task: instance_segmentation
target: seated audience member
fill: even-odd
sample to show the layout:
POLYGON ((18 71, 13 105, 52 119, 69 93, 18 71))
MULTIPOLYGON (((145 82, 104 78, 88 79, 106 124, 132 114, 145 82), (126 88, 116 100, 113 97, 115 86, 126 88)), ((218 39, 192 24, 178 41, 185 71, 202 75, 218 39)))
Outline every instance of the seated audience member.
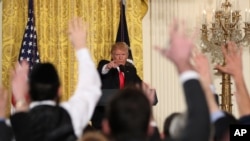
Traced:
POLYGON ((136 67, 135 69, 134 65, 127 61, 128 57, 128 52, 129 48, 127 44, 124 42, 118 42, 111 46, 111 61, 103 60, 100 61, 97 68, 99 73, 101 77, 102 85, 102 89, 119 89, 131 84, 141 83, 142 81, 138 75, 137 74, 136 67))
POLYGON ((222 46, 222 50, 225 60, 225 66, 223 65, 217 65, 215 68, 222 72, 229 74, 233 77, 235 83, 236 89, 235 97, 240 117, 239 122, 243 124, 250 124, 250 100, 249 93, 246 86, 243 74, 242 55, 242 49, 241 47, 237 47, 236 43, 232 42, 228 42, 228 43, 222 46))
POLYGON ((6 122, 7 118, 6 120, 6 112, 8 100, 8 96, 6 90, 5 92, 1 86, 0 91, 0 141, 11 141, 13 138, 13 133, 11 128, 6 122))
POLYGON ((170 60, 175 66, 179 74, 181 83, 182 83, 184 91, 186 103, 187 103, 186 124, 183 129, 182 135, 173 140, 178 141, 208 141, 210 138, 210 134, 211 130, 209 114, 208 106, 206 100, 205 95, 200 82, 198 73, 195 71, 190 61, 192 54, 192 50, 195 45, 192 41, 192 39, 188 38, 186 34, 185 35, 184 24, 179 24, 176 20, 170 28, 170 33, 169 38, 170 36, 169 48, 156 48, 162 55, 170 60))
MULTIPOLYGON (((137 75, 137 71, 133 64, 127 61, 128 57, 129 49, 128 45, 124 42, 118 42, 114 44, 113 44, 111 48, 111 61, 105 60, 101 60, 99 63, 97 68, 102 82, 102 89, 121 89, 129 85, 134 85, 138 83, 142 83, 142 82, 141 78, 137 75)), ((101 129, 101 123, 104 116, 105 110, 103 106, 97 106, 93 115, 92 120, 93 127, 97 129, 101 129)), ((154 106, 158 101, 155 93, 155 97, 154 106)))
POLYGON ((106 135, 110 137, 110 140, 120 141, 137 140, 148 140, 150 135, 151 135, 153 129, 150 125, 152 111, 150 103, 144 92, 140 89, 135 87, 126 87, 118 92, 116 95, 114 95, 108 104, 106 108, 106 113, 105 117, 103 121, 103 131, 106 135))
POLYGON ((16 100, 16 113, 11 116, 11 123, 17 141, 74 141, 81 136, 83 130, 87 125, 91 117, 95 107, 101 95, 101 84, 99 76, 94 64, 86 47, 86 35, 87 30, 85 25, 83 25, 80 19, 73 19, 69 25, 69 37, 74 47, 79 65, 78 70, 79 74, 78 83, 75 92, 69 100, 60 104, 59 101, 61 93, 60 88, 60 83, 58 74, 54 66, 50 63, 42 63, 35 65, 28 76, 29 65, 25 62, 20 63, 22 64, 17 64, 13 73, 12 86, 13 94, 16 100), (25 94, 29 94, 32 102, 28 105, 25 100, 25 94))

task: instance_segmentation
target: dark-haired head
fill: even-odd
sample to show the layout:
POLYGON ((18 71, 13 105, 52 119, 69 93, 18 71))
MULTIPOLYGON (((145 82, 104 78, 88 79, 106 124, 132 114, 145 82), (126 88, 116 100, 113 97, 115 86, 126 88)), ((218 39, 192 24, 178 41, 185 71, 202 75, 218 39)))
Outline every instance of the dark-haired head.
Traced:
POLYGON ((55 67, 50 63, 39 63, 41 64, 36 64, 31 71, 29 75, 29 85, 30 89, 29 90, 30 96, 32 101, 51 100, 56 100, 54 99, 58 98, 58 91, 60 86, 60 82, 58 74, 55 67))
POLYGON ((111 136, 118 140, 135 139, 145 139, 147 136, 151 114, 151 108, 149 100, 147 98, 143 92, 143 91, 135 87, 126 87, 118 92, 111 100, 110 102, 107 106, 106 113, 106 118, 109 124, 110 132, 111 132, 111 136))
POLYGON ((182 114, 178 112, 175 112, 169 115, 169 116, 165 118, 164 125, 163 124, 164 128, 163 126, 163 132, 165 137, 170 137, 170 131, 169 131, 172 120, 176 117, 182 114))
POLYGON ((230 125, 235 124, 239 123, 238 122, 236 118, 231 114, 226 112, 224 112, 225 116, 220 118, 221 119, 219 119, 214 123, 215 129, 215 134, 214 138, 216 138, 213 140, 218 141, 223 141, 229 139, 229 133, 230 125))

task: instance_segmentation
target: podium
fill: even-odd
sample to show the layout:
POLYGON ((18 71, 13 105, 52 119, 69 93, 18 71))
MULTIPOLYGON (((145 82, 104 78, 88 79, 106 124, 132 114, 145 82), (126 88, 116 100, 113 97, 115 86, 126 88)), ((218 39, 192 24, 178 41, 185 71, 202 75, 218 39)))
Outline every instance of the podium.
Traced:
POLYGON ((102 95, 98 103, 98 106, 106 106, 111 97, 119 91, 119 89, 102 89, 102 95))
MULTIPOLYGON (((109 101, 111 97, 117 93, 119 93, 117 92, 121 89, 102 89, 102 95, 97 105, 98 106, 105 107, 109 101)), ((155 106, 158 102, 157 94, 155 92, 155 96, 153 106, 155 106)))

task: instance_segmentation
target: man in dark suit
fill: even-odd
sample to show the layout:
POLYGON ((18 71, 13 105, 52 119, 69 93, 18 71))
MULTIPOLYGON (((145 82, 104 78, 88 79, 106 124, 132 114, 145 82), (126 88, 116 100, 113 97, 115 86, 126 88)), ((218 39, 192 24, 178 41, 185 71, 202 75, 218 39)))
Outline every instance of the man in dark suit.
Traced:
MULTIPOLYGON (((102 89, 121 89, 127 86, 131 85, 140 84, 143 82, 139 76, 137 74, 136 68, 130 60, 128 60, 129 49, 128 45, 124 42, 118 42, 114 44, 113 44, 111 48, 111 61, 103 60, 100 61, 97 68, 102 82, 102 89)), ((104 107, 102 106, 97 106, 95 110, 94 114, 92 118, 92 124, 95 128, 100 129, 101 129, 101 123, 104 116, 104 107)), ((153 105, 157 104, 158 100, 156 94, 155 95, 155 99, 153 105)))
MULTIPOLYGON (((132 63, 127 61, 128 57, 128 45, 124 42, 118 42, 111 46, 111 61, 103 60, 100 61, 98 65, 97 69, 101 78, 102 85, 101 89, 121 89, 129 85, 133 85, 139 83, 143 82, 142 81, 138 75, 136 69, 132 63)), ((104 116, 104 107, 102 106, 97 106, 95 110, 94 114, 92 118, 92 125, 97 129, 101 129, 101 123, 104 116)))
MULTIPOLYGON (((143 82, 139 76, 137 74, 136 68, 130 60, 128 60, 129 53, 129 49, 128 45, 124 42, 118 42, 114 44, 113 44, 111 48, 111 61, 103 60, 100 61, 97 68, 101 78, 102 84, 102 89, 122 89, 125 87, 132 86, 136 84, 142 84, 143 82)), ((95 112, 93 116, 92 121, 93 126, 97 128, 97 129, 101 129, 102 125, 101 123, 104 116, 105 110, 103 106, 98 106, 95 110, 95 112)), ((151 127, 152 126, 154 131, 150 138, 150 140, 156 139, 160 138, 159 131, 156 125, 152 124, 151 127)), ((151 90, 155 91, 153 93, 153 100, 152 105, 156 105, 158 101, 155 90, 153 89, 151 90)), ((151 121, 151 123, 154 123, 154 121, 151 121)))
POLYGON ((114 44, 111 49, 111 57, 112 57, 111 61, 103 60, 100 61, 98 65, 98 71, 101 77, 102 85, 102 89, 119 89, 130 84, 132 84, 141 83, 142 81, 138 75, 136 69, 132 63, 127 61, 128 59, 128 45, 124 42, 118 42, 114 44), (121 76, 120 75, 121 73, 124 77, 124 81, 122 82, 121 82, 120 78, 121 76), (124 84, 122 87, 120 83, 125 83, 124 84))

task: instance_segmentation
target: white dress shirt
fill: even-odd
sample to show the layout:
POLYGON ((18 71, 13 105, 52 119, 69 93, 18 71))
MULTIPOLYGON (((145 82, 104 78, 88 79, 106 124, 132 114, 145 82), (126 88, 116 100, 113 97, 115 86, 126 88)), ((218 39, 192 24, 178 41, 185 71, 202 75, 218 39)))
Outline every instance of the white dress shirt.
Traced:
MULTIPOLYGON (((75 134, 78 138, 82 135, 83 130, 86 126, 91 118, 94 111, 96 105, 101 95, 101 82, 98 73, 92 60, 90 56, 89 52, 87 48, 77 50, 76 54, 78 61, 78 73, 79 71, 78 78, 78 83, 75 91, 71 98, 67 101, 60 104, 69 114, 70 115, 74 130, 75 134)), ((39 105, 56 105, 55 101, 49 100, 45 101, 33 102, 30 104, 30 108, 32 108, 39 105)))

